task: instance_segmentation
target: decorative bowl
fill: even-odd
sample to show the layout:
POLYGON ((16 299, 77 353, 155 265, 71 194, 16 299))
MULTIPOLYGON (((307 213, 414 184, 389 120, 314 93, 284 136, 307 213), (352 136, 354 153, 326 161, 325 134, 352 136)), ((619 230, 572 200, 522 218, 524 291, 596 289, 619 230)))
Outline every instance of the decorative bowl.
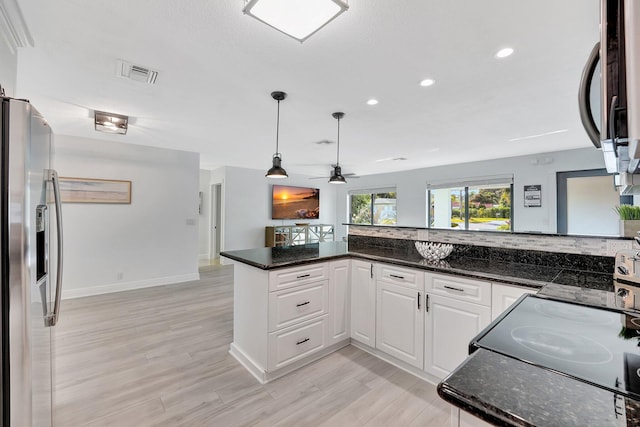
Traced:
POLYGON ((429 261, 434 261, 441 260, 449 256, 453 249, 453 245, 451 244, 438 243, 428 242, 423 242, 415 241, 415 247, 422 257, 429 261))

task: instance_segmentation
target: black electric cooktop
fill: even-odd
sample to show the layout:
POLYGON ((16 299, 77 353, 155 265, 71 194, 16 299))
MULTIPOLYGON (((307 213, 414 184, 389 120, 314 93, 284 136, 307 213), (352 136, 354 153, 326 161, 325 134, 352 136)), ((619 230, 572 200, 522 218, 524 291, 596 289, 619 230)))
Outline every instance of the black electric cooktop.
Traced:
POLYGON ((483 348, 541 367, 549 369, 601 387, 640 399, 640 314, 626 313, 585 306, 528 295, 521 299, 517 305, 482 332, 470 343, 470 351, 483 348))

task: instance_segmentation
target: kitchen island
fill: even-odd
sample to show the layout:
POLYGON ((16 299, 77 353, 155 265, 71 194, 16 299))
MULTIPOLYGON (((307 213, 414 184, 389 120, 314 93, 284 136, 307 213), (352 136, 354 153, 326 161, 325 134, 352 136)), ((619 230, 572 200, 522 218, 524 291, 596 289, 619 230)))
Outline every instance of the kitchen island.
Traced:
MULTIPOLYGON (((567 259, 567 254, 559 254, 560 262, 546 262, 544 266, 517 261, 517 256, 500 256, 503 260, 465 256, 465 252, 455 253, 444 262, 428 263, 414 250, 405 248, 365 247, 338 241, 297 247, 263 248, 221 253, 224 257, 236 261, 234 339, 230 352, 263 383, 285 374, 350 342, 387 360, 371 343, 369 348, 348 332, 349 271, 344 262, 368 261, 375 263, 411 270, 441 277, 461 277, 465 280, 480 280, 525 287, 551 297, 606 307, 611 305, 611 272, 601 270, 608 260, 594 259, 592 271, 577 268, 581 259, 567 259), (320 302, 299 323, 280 325, 272 319, 276 300, 283 300, 292 290, 295 295, 315 292, 320 302), (304 347, 315 340, 320 342, 321 351, 302 351, 302 356, 278 349, 278 337, 288 337, 290 347, 304 347), (293 359, 280 366, 272 361, 283 360, 277 351, 293 359), (295 336, 295 330, 307 330, 304 336, 295 336)), ((441 397, 471 413, 498 425, 524 426, 537 425, 620 425, 619 408, 626 407, 628 424, 633 426, 636 400, 616 398, 614 393, 545 369, 490 351, 479 349, 439 385, 441 397)), ((391 362, 432 382, 440 382, 432 377, 422 375, 416 369, 390 358, 391 362)), ((313 306, 312 299, 303 298, 296 305, 313 306)), ((531 253, 526 253, 526 260, 531 259, 531 253)))

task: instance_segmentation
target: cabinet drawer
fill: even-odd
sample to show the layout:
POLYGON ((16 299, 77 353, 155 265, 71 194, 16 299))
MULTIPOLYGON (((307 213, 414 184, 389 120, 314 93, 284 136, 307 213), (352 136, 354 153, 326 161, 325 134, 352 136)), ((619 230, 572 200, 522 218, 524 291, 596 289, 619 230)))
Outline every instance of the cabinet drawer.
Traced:
POLYGON ((303 358, 315 352, 320 350, 326 346, 326 324, 327 316, 325 315, 314 320, 306 322, 300 325, 269 334, 268 347, 268 370, 273 371, 303 358))
POLYGON ((428 274, 426 282, 426 291, 432 293, 487 306, 491 306, 491 283, 448 275, 428 274))
POLYGON ((386 282, 407 287, 419 290, 424 290, 424 274, 422 271, 393 266, 384 264, 380 264, 378 267, 379 274, 377 278, 386 282))
POLYGON ((269 293, 269 332, 271 332, 320 315, 324 314, 328 312, 328 280, 296 287, 269 293))
POLYGON ((322 263, 312 264, 299 267, 290 268, 279 270, 269 272, 269 290, 274 291, 317 281, 328 279, 328 266, 326 262, 322 263))

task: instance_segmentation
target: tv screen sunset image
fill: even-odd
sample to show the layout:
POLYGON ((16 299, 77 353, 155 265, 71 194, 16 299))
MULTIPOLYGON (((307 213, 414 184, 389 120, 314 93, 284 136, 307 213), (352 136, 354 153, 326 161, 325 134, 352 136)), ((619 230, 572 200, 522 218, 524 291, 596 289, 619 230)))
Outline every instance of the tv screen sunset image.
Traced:
POLYGON ((272 219, 319 219, 319 189, 302 187, 296 187, 277 185, 273 185, 273 196, 272 219))

